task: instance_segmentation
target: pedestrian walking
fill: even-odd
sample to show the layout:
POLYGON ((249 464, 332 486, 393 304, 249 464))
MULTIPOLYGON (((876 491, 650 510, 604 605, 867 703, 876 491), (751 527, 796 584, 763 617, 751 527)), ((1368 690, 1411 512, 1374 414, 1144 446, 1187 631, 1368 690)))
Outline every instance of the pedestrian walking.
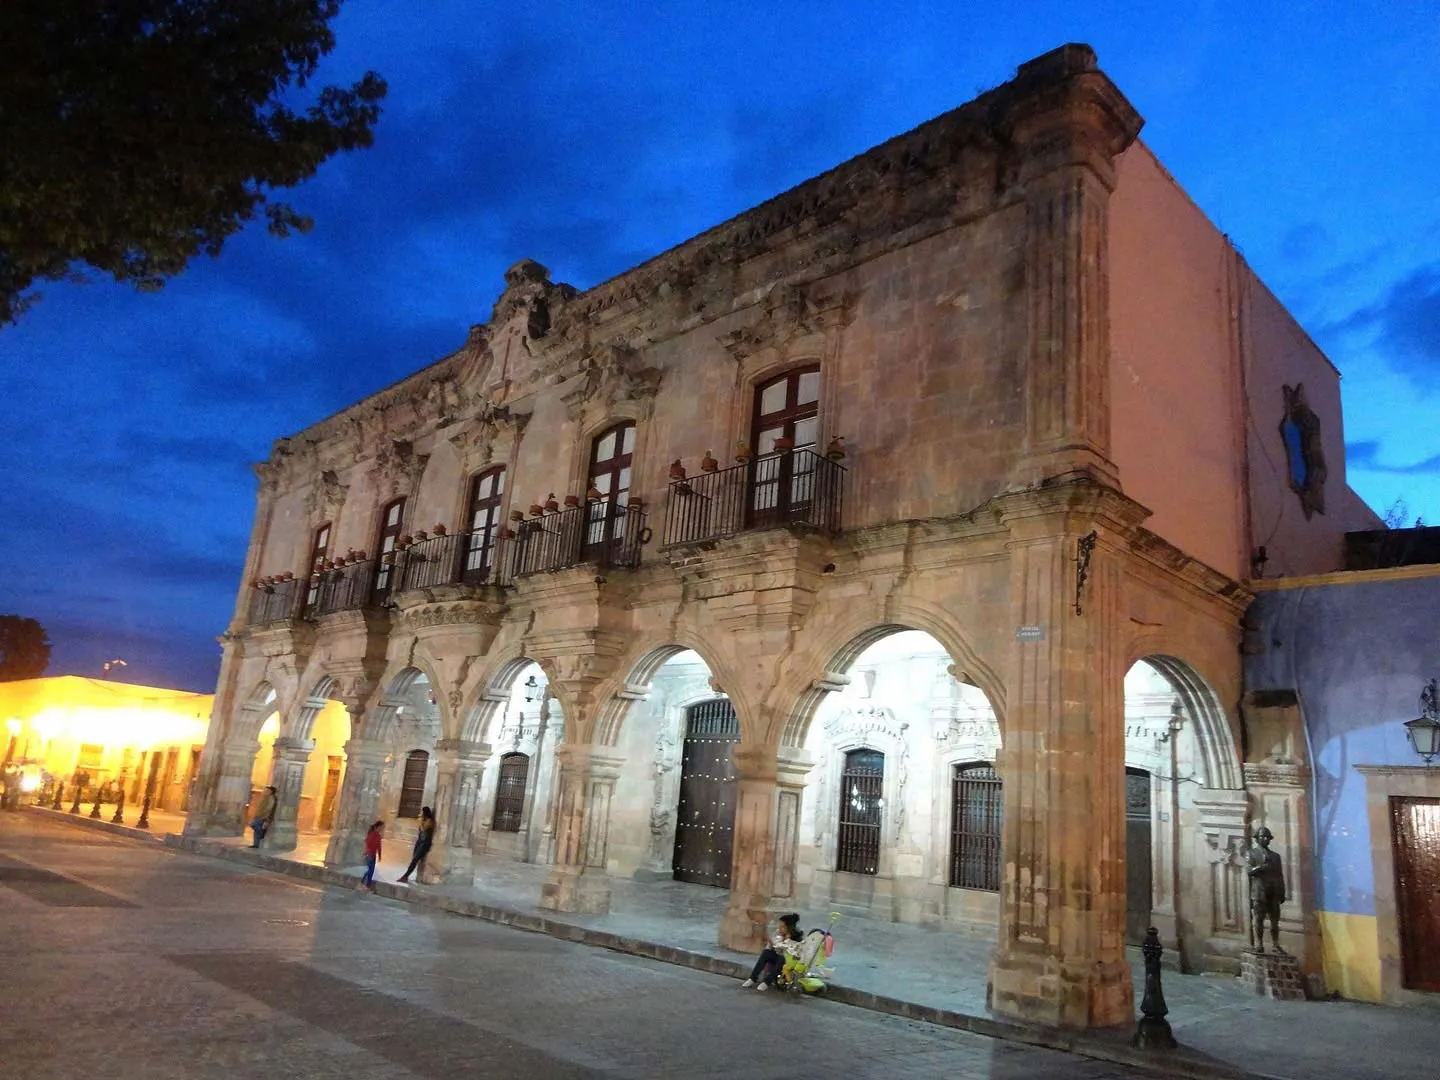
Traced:
POLYGON ((374 879, 376 867, 381 855, 382 845, 382 837, 384 825, 383 821, 377 820, 370 827, 366 835, 364 848, 366 869, 361 879, 361 887, 372 893, 375 892, 374 879))
POLYGON ((278 807, 278 792, 274 786, 267 786, 261 799, 255 815, 250 822, 250 826, 254 835, 252 848, 258 849, 273 823, 278 807))
POLYGON ((411 874, 417 871, 418 866, 421 879, 426 858, 433 844, 436 820, 430 807, 422 806, 410 864, 397 881, 408 884, 411 874))

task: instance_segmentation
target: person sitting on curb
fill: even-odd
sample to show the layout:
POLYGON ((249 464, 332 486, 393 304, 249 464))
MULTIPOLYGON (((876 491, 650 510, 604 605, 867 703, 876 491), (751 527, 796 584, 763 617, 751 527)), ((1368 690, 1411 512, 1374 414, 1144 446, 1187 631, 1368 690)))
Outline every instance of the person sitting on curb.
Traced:
POLYGON ((371 893, 375 893, 374 877, 382 847, 383 821, 377 819, 370 827, 366 834, 364 851, 366 868, 365 872, 361 879, 360 888, 371 893))
POLYGON ((783 965, 783 953, 794 952, 803 936, 798 927, 799 913, 786 913, 779 917, 776 932, 769 947, 762 951, 749 977, 742 984, 742 988, 754 987, 758 991, 764 991, 776 980, 783 965))

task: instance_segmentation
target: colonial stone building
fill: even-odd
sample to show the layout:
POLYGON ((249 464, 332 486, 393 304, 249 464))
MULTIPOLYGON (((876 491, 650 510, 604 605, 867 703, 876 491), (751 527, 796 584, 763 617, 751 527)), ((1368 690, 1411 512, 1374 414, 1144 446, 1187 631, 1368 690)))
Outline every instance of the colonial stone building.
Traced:
MULTIPOLYGON (((1083 1028, 1133 1017, 1126 939, 1154 924, 1189 970, 1232 967, 1244 940, 1245 878, 1237 857, 1252 821, 1268 823, 1291 866, 1307 858, 1305 778, 1249 761, 1241 734, 1241 622, 1252 576, 1325 572, 1338 566, 1342 534, 1375 521, 1346 485, 1337 372, 1139 141, 1140 116, 1080 45, 1025 63, 1011 81, 597 287, 579 293, 530 260, 514 265, 491 315, 455 354, 277 444, 264 465, 244 587, 231 624, 191 830, 234 833, 242 827, 264 723, 284 821, 299 822, 305 784, 323 766, 337 775, 329 860, 352 865, 366 823, 435 804, 443 876, 466 881, 480 852, 550 865, 541 903, 558 910, 603 910, 615 875, 729 889, 720 942, 749 950, 776 906, 830 905, 995 936, 990 995, 997 1011, 1083 1028), (343 752, 315 761, 315 717, 338 701, 349 714, 343 752)), ((1288 944, 1315 968, 1310 893, 1299 880, 1283 913, 1288 944)))

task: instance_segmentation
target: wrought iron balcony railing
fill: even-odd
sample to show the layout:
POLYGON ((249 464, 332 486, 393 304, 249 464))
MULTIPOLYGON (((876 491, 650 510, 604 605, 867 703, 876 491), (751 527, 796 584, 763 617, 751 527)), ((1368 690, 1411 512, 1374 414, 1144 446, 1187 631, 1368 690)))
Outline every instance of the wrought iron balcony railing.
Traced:
POLYGON ((412 544, 403 551, 394 554, 399 579, 394 591, 399 592, 442 585, 502 583, 496 571, 501 542, 498 527, 480 531, 433 536, 412 544))
POLYGON ((802 524, 832 534, 841 530, 846 469, 837 461, 805 449, 765 454, 742 464, 670 483, 663 547, 733 536, 741 532, 802 524))
POLYGON ((601 568, 634 568, 640 564, 642 547, 651 539, 643 510, 638 507, 627 507, 605 499, 517 522, 511 534, 501 541, 501 564, 510 579, 591 563, 601 568))
POLYGON ((303 582, 292 578, 288 580, 273 581, 267 580, 256 583, 248 611, 248 623, 252 626, 270 625, 295 617, 300 613, 301 599, 304 595, 303 582))
POLYGON ((304 607, 305 617, 318 618, 340 611, 358 610, 381 604, 394 580, 394 567, 372 558, 348 562, 345 566, 319 572, 311 577, 304 607))

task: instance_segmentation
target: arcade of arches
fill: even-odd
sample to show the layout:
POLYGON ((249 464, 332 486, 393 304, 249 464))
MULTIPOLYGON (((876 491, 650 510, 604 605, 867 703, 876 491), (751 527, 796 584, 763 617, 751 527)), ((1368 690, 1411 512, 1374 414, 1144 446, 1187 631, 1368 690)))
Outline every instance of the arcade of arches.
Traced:
MULTIPOLYGON (((677 645, 653 650, 636 662, 590 732, 576 732, 548 675, 564 665, 517 656, 480 681, 470 703, 439 693, 421 669, 404 666, 363 701, 330 676, 319 677, 288 711, 274 686, 264 681, 246 697, 221 741, 194 831, 237 833, 248 819, 251 801, 267 783, 278 788, 280 809, 265 846, 278 851, 324 839, 329 865, 355 865, 367 822, 382 817, 396 843, 408 843, 421 804, 436 806, 440 821, 430 880, 470 881, 478 858, 512 859, 552 866, 541 904, 564 910, 605 910, 613 877, 732 890, 721 942, 747 948, 775 906, 840 910, 994 938, 1005 923, 1009 787, 1027 785, 1007 767, 1005 723, 990 697, 927 632, 883 625, 849 644, 830 671, 785 712, 776 750, 749 746, 756 706, 731 694, 697 652, 677 645)), ((1177 946, 1183 970, 1231 969, 1243 944, 1246 888, 1239 857, 1248 812, 1238 748, 1217 695, 1196 672, 1174 658, 1157 655, 1134 662, 1124 679, 1123 844, 1124 939, 1132 944, 1152 925, 1177 946)))

